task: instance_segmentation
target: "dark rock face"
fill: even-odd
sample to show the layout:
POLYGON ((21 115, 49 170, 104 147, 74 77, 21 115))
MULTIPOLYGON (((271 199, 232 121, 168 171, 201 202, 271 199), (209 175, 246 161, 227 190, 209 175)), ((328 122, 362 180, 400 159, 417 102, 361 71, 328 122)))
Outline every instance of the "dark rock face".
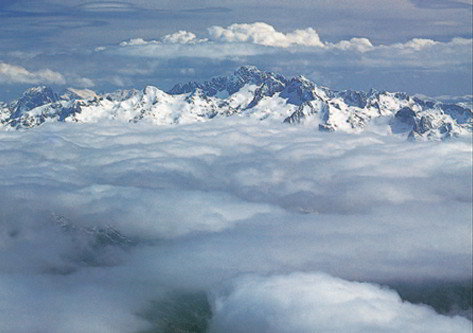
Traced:
POLYGON ((422 116, 420 120, 421 121, 415 122, 413 130, 414 131, 420 134, 423 134, 430 130, 433 126, 432 121, 433 120, 428 117, 424 116, 422 116))
POLYGON ((404 107, 395 113, 395 118, 403 123, 412 126, 416 125, 415 124, 415 120, 416 114, 411 108, 407 107, 404 107))
POLYGON ((315 85, 304 77, 298 77, 292 79, 286 86, 284 90, 280 95, 283 98, 287 98, 288 103, 296 105, 300 105, 305 102, 313 100, 317 98, 314 92, 315 85))
POLYGON ((348 90, 344 91, 340 91, 339 96, 343 98, 344 102, 349 106, 360 107, 358 108, 363 108, 367 106, 368 99, 367 95, 363 92, 357 91, 348 90))
MULTIPOLYGON (((298 124, 303 122, 304 120, 321 112, 324 114, 324 119, 328 121, 327 112, 328 106, 323 103, 321 108, 317 105, 315 105, 313 101, 309 101, 301 104, 294 113, 293 113, 282 122, 292 124, 298 124)), ((323 129, 325 129, 323 125, 323 129)))
POLYGON ((243 66, 229 76, 221 76, 210 79, 212 80, 199 83, 194 81, 183 84, 178 84, 168 91, 169 94, 174 95, 187 93, 191 93, 197 89, 204 91, 207 96, 215 96, 218 92, 227 91, 229 95, 230 95, 238 91, 246 84, 251 84, 260 85, 264 83, 269 87, 267 91, 273 91, 279 86, 283 86, 286 80, 282 75, 262 71, 253 66, 243 66))
POLYGON ((14 110, 13 111, 12 117, 18 117, 24 112, 31 110, 35 108, 49 103, 53 103, 59 100, 59 97, 55 94, 51 88, 43 86, 29 89, 23 93, 22 97, 9 107, 14 110))
POLYGON ((472 110, 466 108, 459 105, 453 104, 441 104, 440 107, 446 115, 447 114, 451 116, 451 117, 456 119, 457 123, 462 124, 472 123, 473 114, 472 110))

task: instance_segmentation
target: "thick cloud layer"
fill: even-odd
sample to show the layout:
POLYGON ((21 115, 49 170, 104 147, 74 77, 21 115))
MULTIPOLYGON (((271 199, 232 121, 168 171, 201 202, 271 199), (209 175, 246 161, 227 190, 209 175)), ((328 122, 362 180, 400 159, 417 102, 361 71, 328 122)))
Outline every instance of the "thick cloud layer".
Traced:
POLYGON ((382 328, 393 317, 398 328, 414 332, 423 320, 433 327, 450 327, 453 332, 472 327, 466 319, 443 317, 424 307, 400 303, 395 293, 367 284, 360 285, 338 279, 374 282, 391 285, 395 282, 443 281, 453 283, 471 280, 472 146, 468 138, 444 142, 408 143, 403 140, 368 132, 362 135, 326 134, 309 127, 296 127, 230 118, 206 123, 174 127, 152 127, 117 124, 86 125, 70 124, 52 124, 28 131, 0 132, 0 322, 3 330, 13 332, 103 332, 135 332, 145 329, 167 314, 160 312, 150 319, 150 307, 166 300, 170 293, 199 291, 211 296, 214 315, 210 330, 233 327, 236 333, 245 329, 231 324, 244 317, 251 318, 256 328, 274 327, 268 316, 277 316, 289 322, 279 331, 308 332, 317 328, 311 318, 339 317, 335 331, 346 331, 347 324, 355 332, 364 328, 382 328), (344 311, 337 311, 336 298, 299 297, 299 293, 314 295, 339 290, 344 311), (360 304, 376 307, 376 314, 362 319, 349 317, 360 304), (265 291, 267 285, 275 286, 273 297, 265 291), (327 307, 327 313, 317 313, 319 305, 327 307), (250 304, 262 306, 253 312, 250 304), (288 303, 293 311, 285 312, 288 303))

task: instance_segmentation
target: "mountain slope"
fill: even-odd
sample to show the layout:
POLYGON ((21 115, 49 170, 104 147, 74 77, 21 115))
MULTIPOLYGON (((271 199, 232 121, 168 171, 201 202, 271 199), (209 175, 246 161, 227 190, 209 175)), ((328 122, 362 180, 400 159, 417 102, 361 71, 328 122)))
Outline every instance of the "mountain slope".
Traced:
POLYGON ((237 116, 276 121, 292 124, 308 124, 324 131, 334 131, 359 132, 370 126, 382 125, 387 126, 392 134, 403 135, 415 140, 442 139, 472 133, 472 110, 463 104, 450 104, 409 96, 404 93, 380 92, 372 89, 368 93, 354 90, 336 91, 319 86, 302 76, 288 79, 281 75, 260 70, 252 66, 243 66, 232 75, 217 77, 205 82, 192 82, 176 85, 167 93, 155 87, 148 86, 141 90, 122 90, 101 95, 89 90, 70 89, 60 97, 49 88, 43 87, 32 88, 24 92, 20 98, 7 104, 0 102, 0 124, 7 129, 31 128, 52 121, 88 123, 115 120, 127 122, 146 122, 158 125, 182 124, 205 121, 215 118, 237 116))

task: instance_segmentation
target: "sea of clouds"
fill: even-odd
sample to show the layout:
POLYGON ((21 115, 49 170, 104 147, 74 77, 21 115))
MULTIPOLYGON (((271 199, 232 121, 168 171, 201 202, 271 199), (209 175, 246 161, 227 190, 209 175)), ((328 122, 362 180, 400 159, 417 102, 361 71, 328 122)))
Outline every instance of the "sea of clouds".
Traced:
POLYGON ((361 134, 321 133, 315 129, 229 118, 205 123, 171 127, 124 124, 48 124, 28 131, 0 132, 0 331, 13 333, 108 332, 178 332, 189 318, 188 304, 207 304, 204 323, 195 332, 381 332, 472 332, 471 305, 458 302, 441 314, 428 305, 405 302, 391 286, 430 283, 460 285, 471 283, 472 237, 472 137, 440 142, 411 143, 402 138, 368 132, 361 134))

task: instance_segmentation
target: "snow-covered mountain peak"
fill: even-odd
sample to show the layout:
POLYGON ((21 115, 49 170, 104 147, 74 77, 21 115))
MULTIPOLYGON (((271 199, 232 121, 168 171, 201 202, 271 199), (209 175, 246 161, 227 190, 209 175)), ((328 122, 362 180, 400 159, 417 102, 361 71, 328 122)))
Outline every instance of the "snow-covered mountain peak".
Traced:
POLYGON ((55 92, 50 88, 46 86, 38 86, 26 90, 19 99, 10 103, 12 109, 15 116, 18 116, 25 112, 33 109, 39 106, 46 104, 55 102, 59 100, 59 98, 55 92))
POLYGON ((176 95, 192 92, 197 89, 201 89, 208 96, 215 96, 224 92, 228 95, 231 95, 237 92, 244 86, 248 84, 251 85, 260 85, 266 83, 269 85, 273 85, 277 83, 284 84, 287 80, 281 75, 263 71, 253 66, 242 66, 233 73, 232 75, 215 77, 208 81, 201 82, 201 83, 193 81, 182 84, 176 84, 172 89, 168 91, 169 94, 176 95))
POLYGON ((236 77, 240 78, 243 82, 247 83, 251 83, 262 82, 265 75, 265 72, 261 70, 254 66, 252 66, 246 65, 248 66, 243 66, 236 70, 233 75, 236 77))
POLYGON ((369 99, 377 96, 375 92, 371 91, 367 94, 363 92, 359 91, 349 90, 345 90, 338 93, 338 95, 342 98, 346 105, 354 107, 365 108, 369 99))
POLYGON ((400 135, 417 140, 441 139, 472 133, 472 110, 464 104, 444 103, 430 99, 425 99, 400 92, 382 92, 372 89, 368 92, 350 90, 336 91, 316 84, 302 75, 288 79, 280 74, 264 71, 252 66, 244 66, 227 76, 219 76, 203 82, 190 82, 174 86, 169 92, 165 92, 154 86, 147 86, 142 90, 121 90, 100 95, 90 90, 69 89, 60 98, 48 87, 38 87, 27 90, 19 99, 8 104, 0 102, 0 125, 7 129, 35 127, 45 122, 57 121, 74 122, 96 122, 112 120, 130 122, 146 122, 158 125, 167 125, 206 121, 215 118, 234 116, 247 117, 262 120, 270 120, 292 124, 305 124, 326 131, 359 132, 374 126, 385 126, 380 132, 400 135))
POLYGON ((51 88, 47 86, 35 86, 37 87, 32 87, 26 90, 23 94, 23 96, 32 95, 49 94, 53 94, 53 92, 51 88))
POLYGON ((322 99, 322 97, 315 93, 316 85, 312 82, 306 78, 302 76, 298 76, 293 78, 286 83, 285 89, 281 92, 280 96, 287 99, 289 104, 299 105, 305 102, 317 99, 322 99))
POLYGON ((266 82, 287 82, 283 75, 263 71, 254 66, 243 66, 234 72, 233 76, 239 79, 242 83, 247 84, 254 84, 259 85, 266 82))
POLYGON ((314 83, 308 79, 308 78, 303 75, 297 75, 299 76, 295 77, 295 80, 301 82, 302 84, 309 85, 314 85, 314 83))

